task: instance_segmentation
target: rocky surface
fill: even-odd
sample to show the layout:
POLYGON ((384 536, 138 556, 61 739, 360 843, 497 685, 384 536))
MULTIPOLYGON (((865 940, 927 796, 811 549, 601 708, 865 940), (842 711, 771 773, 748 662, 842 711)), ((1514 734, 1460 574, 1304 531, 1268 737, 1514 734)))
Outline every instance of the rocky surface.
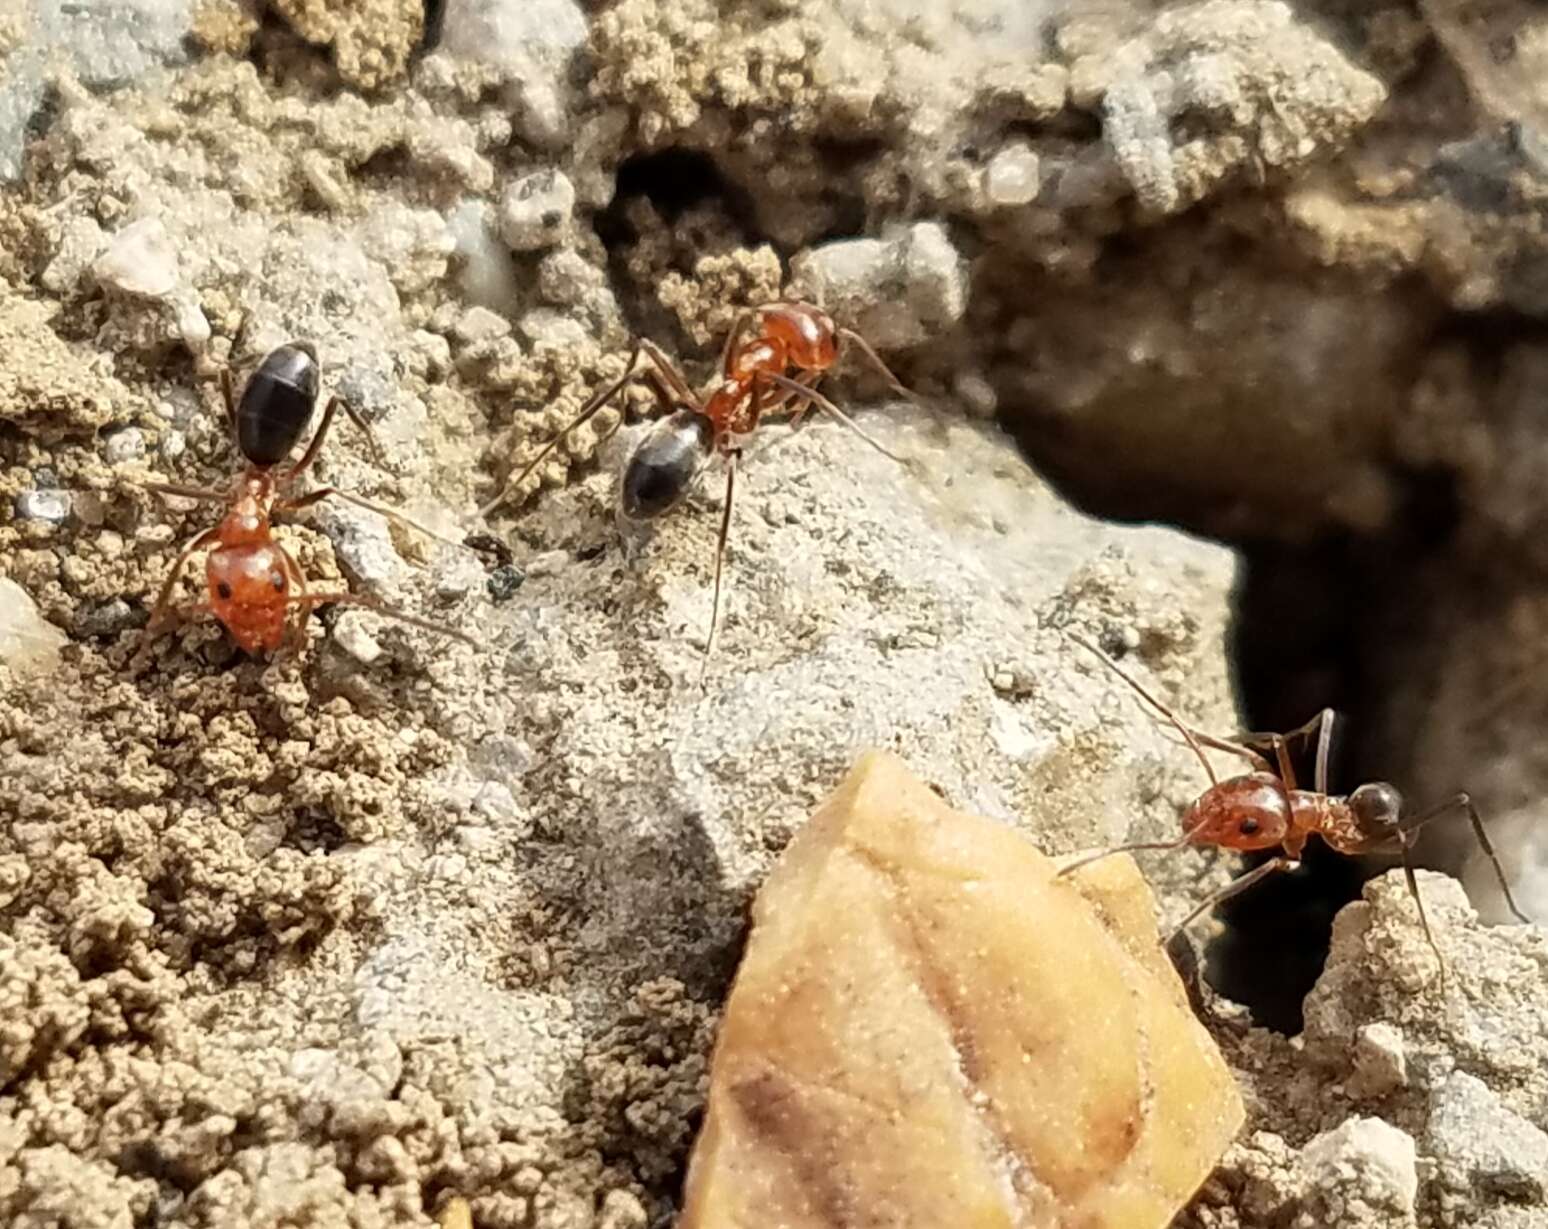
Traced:
MULTIPOLYGON (((1529 909, 1544 910, 1540 421, 1542 17, 1533 7, 1263 0, 762 4, 447 0, 424 48, 417 5, 316 3, 80 6, 30 0, 0 22, 0 568, 66 641, 42 683, 0 666, 0 1002, 27 1005, 0 1033, 0 1215, 24 1226, 421 1223, 456 1190, 484 1226, 642 1225, 669 1209, 703 1092, 704 1063, 753 888, 857 744, 892 745, 960 807, 1017 823, 1054 851, 1170 831, 1198 773, 1109 678, 1071 658, 1054 627, 1082 626, 1205 727, 1233 729, 1221 649, 1232 567, 1223 551, 1161 530, 1122 530, 1077 516, 975 418, 1000 417, 1068 494, 1114 515, 1173 519, 1248 546, 1236 635, 1255 724, 1294 725, 1325 702, 1352 709, 1351 772, 1391 775, 1421 805, 1466 785, 1482 803, 1529 909), (834 294, 881 332, 887 359, 930 406, 867 416, 908 468, 823 425, 761 443, 749 461, 729 562, 728 623, 707 692, 695 691, 717 509, 717 479, 650 536, 615 523, 610 415, 577 433, 484 524, 475 514, 647 333, 699 376, 740 307, 781 292, 797 269, 827 271, 834 294), (208 624, 180 631, 135 678, 123 666, 176 547, 211 510, 145 498, 137 479, 219 483, 233 468, 214 379, 294 335, 317 343, 328 381, 370 420, 384 463, 342 422, 315 476, 406 509, 445 533, 497 533, 509 563, 398 535, 346 506, 281 531, 309 574, 462 628, 488 647, 477 656, 362 612, 315 617, 299 658, 248 663, 208 624)), ((1351 1224, 1531 1224, 1533 1179, 1456 1148, 1442 1126, 1482 1104, 1474 1087, 1425 1074, 1423 1037, 1494 1097, 1489 1119, 1523 1145, 1548 1119, 1428 988, 1398 970, 1363 989, 1348 1055, 1324 1066, 1256 1032, 1231 1059, 1254 1083, 1251 1132, 1192 1213, 1212 1224, 1316 1223, 1347 1207, 1351 1224), (1409 1211, 1405 1147, 1372 1117, 1413 1139, 1419 1183, 1409 1211)), ((1194 853, 1144 859, 1171 918, 1227 870, 1194 853)), ((1515 938, 1452 919, 1484 969, 1518 951, 1515 938)), ((1531 1018, 1537 980, 1492 991, 1486 1007, 1531 1018)), ((1432 855, 1463 864, 1461 827, 1437 830, 1432 855)), ((870 381, 828 384, 846 402, 869 399, 870 381)))
POLYGON ((681 1229, 728 1229, 772 1223, 811 1229, 852 1223, 854 1215, 896 1226, 1075 1223, 1115 1229, 1163 1229, 1209 1174, 1244 1119, 1237 1087, 1156 941, 1155 903, 1132 861, 1115 857, 1058 879, 1055 864, 1003 824, 955 811, 895 757, 868 751, 792 841, 753 903, 753 929, 722 1020, 710 1075, 705 1124, 689 1169, 681 1229))

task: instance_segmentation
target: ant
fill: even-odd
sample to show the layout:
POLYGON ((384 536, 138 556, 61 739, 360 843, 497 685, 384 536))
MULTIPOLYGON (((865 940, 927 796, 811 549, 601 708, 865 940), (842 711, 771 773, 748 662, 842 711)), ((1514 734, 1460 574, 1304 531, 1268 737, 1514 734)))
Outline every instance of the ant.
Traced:
POLYGON ((166 483, 144 483, 144 489, 161 494, 227 504, 227 513, 217 525, 198 534, 183 547, 163 584, 130 667, 139 665, 155 639, 176 622, 195 614, 211 612, 248 654, 277 650, 285 640, 289 611, 329 604, 350 604, 476 645, 472 638, 456 630, 388 607, 368 597, 347 592, 308 592, 300 566, 271 535, 271 514, 300 510, 333 496, 442 540, 446 538, 401 514, 329 485, 294 498, 280 493, 311 466, 318 455, 338 407, 343 409, 375 446, 366 422, 339 396, 330 397, 318 427, 298 462, 275 472, 297 444, 313 415, 319 394, 320 377, 316 351, 305 341, 278 346, 259 363, 236 400, 229 369, 221 372, 223 398, 234 439, 247 465, 226 491, 166 483), (170 598, 188 558, 209 547, 206 566, 207 600, 189 609, 174 612, 170 598))
POLYGON ((696 395, 663 351, 648 339, 638 339, 622 376, 591 398, 576 416, 480 512, 487 516, 500 506, 566 436, 611 402, 630 381, 643 374, 665 414, 644 434, 624 466, 619 499, 623 515, 634 520, 656 519, 682 501, 705 462, 717 454, 726 460, 727 482, 716 553, 712 614, 704 652, 707 666, 717 632, 724 560, 731 523, 737 466, 745 442, 766 414, 788 411, 793 431, 814 407, 832 416, 890 459, 903 462, 816 390, 817 383, 837 364, 846 343, 858 349, 898 394, 915 401, 869 343, 852 330, 839 327, 828 313, 805 301, 783 300, 754 307, 739 314, 722 347, 718 377, 703 397, 696 395), (639 361, 642 355, 653 365, 640 371, 639 361))
POLYGON ((1463 791, 1430 810, 1405 817, 1403 795, 1389 782, 1369 782, 1342 796, 1328 793, 1327 770, 1335 713, 1327 707, 1303 727, 1290 733, 1244 734, 1240 743, 1215 738, 1188 726, 1096 646, 1071 635, 1133 689, 1181 734, 1210 777, 1210 787, 1189 806, 1182 817, 1183 835, 1175 842, 1145 842, 1123 845, 1077 859, 1058 870, 1060 876, 1114 853, 1209 844, 1246 853, 1279 848, 1282 852, 1210 894, 1177 924, 1168 942, 1203 913, 1244 892, 1274 873, 1297 870, 1306 841, 1314 834, 1337 853, 1351 856, 1397 852, 1426 938, 1437 959, 1444 982, 1445 963, 1428 922, 1410 855, 1415 835, 1432 821, 1457 811, 1465 811, 1481 848, 1489 858, 1510 911, 1522 922, 1531 922, 1515 903, 1503 869, 1470 796, 1463 791), (1303 736, 1315 736, 1314 790, 1299 789, 1288 752, 1289 740, 1303 736), (1239 755, 1253 766, 1252 772, 1221 781, 1217 777, 1201 746, 1239 755), (1275 764, 1251 747, 1247 743, 1268 744, 1275 764))

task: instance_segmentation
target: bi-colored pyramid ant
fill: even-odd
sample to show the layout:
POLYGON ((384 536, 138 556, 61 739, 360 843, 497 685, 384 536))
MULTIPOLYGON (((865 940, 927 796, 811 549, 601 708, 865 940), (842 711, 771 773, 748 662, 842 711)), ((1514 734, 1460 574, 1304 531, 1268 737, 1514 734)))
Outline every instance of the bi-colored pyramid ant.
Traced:
POLYGON ((1280 853, 1207 896, 1174 928, 1173 937, 1203 913, 1244 892, 1272 874, 1296 870, 1307 842, 1314 833, 1336 852, 1347 855, 1398 853, 1426 938, 1439 963, 1443 980, 1446 965, 1428 923, 1410 855, 1414 838, 1424 826, 1451 813, 1466 812, 1479 844, 1491 862, 1510 911, 1522 922, 1531 921, 1514 902, 1506 876, 1476 808, 1467 793, 1459 793, 1432 809, 1405 818, 1401 793, 1385 781, 1362 784, 1347 796, 1330 795, 1326 784, 1334 718, 1333 710, 1325 709, 1303 727, 1288 734, 1251 734, 1234 741, 1216 738, 1185 725, 1173 712, 1097 647, 1073 636, 1069 637, 1098 658, 1179 732, 1205 769, 1211 787, 1189 806, 1182 817, 1183 834, 1176 841, 1130 843, 1083 857, 1060 868, 1060 876, 1118 852, 1212 845, 1241 852, 1281 849, 1280 853), (1298 788, 1288 749, 1290 741, 1303 736, 1316 738, 1313 790, 1298 788), (1204 746, 1239 756, 1254 766, 1250 773, 1220 781, 1204 752, 1204 746), (1269 747, 1274 763, 1252 747, 1249 742, 1269 747))
POLYGON ((178 622, 201 613, 212 613, 241 648, 251 654, 278 649, 285 640, 290 613, 328 604, 351 604, 477 646, 471 637, 447 627, 388 607, 371 598, 347 592, 308 592, 300 566, 271 535, 271 515, 303 509, 331 496, 357 505, 442 541, 449 540, 399 513, 329 485, 297 497, 284 497, 282 491, 310 467, 318 455, 337 409, 342 408, 371 440, 368 426, 340 397, 330 397, 316 432, 296 464, 280 469, 311 421, 319 394, 320 376, 316 353, 308 343, 280 345, 263 359, 245 385, 240 400, 234 399, 230 371, 222 371, 222 392, 234 439, 247 464, 227 491, 164 483, 147 483, 144 490, 228 505, 221 523, 194 536, 179 553, 160 591, 131 666, 143 661, 155 639, 178 622), (207 600, 184 610, 174 610, 170 600, 186 561, 199 550, 207 548, 207 600))
POLYGON ((664 414, 644 435, 625 464, 620 488, 621 511, 631 519, 655 519, 682 501, 706 460, 717 454, 726 460, 727 481, 715 562, 712 610, 705 651, 706 664, 714 644, 718 623, 723 564, 731 523, 737 465, 745 442, 766 414, 788 412, 793 430, 813 408, 828 413, 890 459, 900 460, 816 390, 816 385, 839 361, 844 344, 855 346, 899 395, 914 399, 868 343, 852 330, 840 328, 824 310, 803 301, 778 301, 753 308, 739 315, 723 345, 717 379, 702 397, 695 394, 668 357, 651 341, 639 339, 622 376, 592 397, 572 421, 480 510, 487 516, 500 506, 569 433, 591 418, 635 378, 646 377, 664 414), (640 357, 649 359, 651 367, 640 368, 640 357))

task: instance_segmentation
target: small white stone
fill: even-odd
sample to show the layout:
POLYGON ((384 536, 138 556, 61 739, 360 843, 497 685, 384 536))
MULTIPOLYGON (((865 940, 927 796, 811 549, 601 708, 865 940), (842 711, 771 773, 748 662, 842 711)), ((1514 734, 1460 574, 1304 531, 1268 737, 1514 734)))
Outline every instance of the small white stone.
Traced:
POLYGON ((965 267, 942 224, 929 222, 914 224, 883 239, 840 240, 802 251, 791 260, 792 280, 846 324, 850 325, 882 352, 920 344, 960 319, 966 307, 967 284, 965 267))
POLYGON ((500 235, 513 251, 528 251, 553 246, 565 238, 570 230, 575 202, 574 188, 567 176, 558 170, 548 169, 524 176, 508 185, 501 199, 499 217, 500 235))
POLYGON ((1038 156, 1028 142, 1019 140, 1008 143, 994 155, 985 171, 984 188, 986 196, 991 204, 1003 207, 1023 206, 1036 199, 1040 189, 1040 165, 1038 156))
POLYGON ((342 613, 333 627, 333 638, 348 655, 361 664, 369 666, 381 657, 383 649, 366 628, 364 618, 360 611, 350 610, 342 613))
POLYGON ((581 324, 562 313, 549 308, 537 308, 527 313, 518 321, 517 328, 533 345, 543 344, 564 350, 569 350, 586 344, 589 339, 587 331, 581 324))
POLYGON ((1361 1026, 1356 1033, 1352 1064, 1354 1073, 1345 1085, 1352 1096, 1378 1098, 1409 1084, 1404 1038, 1397 1028, 1382 1021, 1361 1026))
POLYGON ((453 328, 453 339, 462 347, 510 335, 512 327, 509 321, 495 311, 483 306, 473 306, 461 314, 453 328))
POLYGON ((1412 1217, 1418 1186, 1415 1141, 1408 1134, 1377 1118, 1350 1118, 1332 1130, 1317 1136, 1306 1144, 1298 1160, 1298 1167, 1315 1196, 1344 1192, 1326 1200, 1330 1206, 1338 1206, 1354 1195, 1366 1203, 1412 1217))
POLYGON ((115 431, 104 438, 103 445, 103 457, 109 464, 118 465, 143 457, 146 450, 144 435, 138 428, 129 427, 115 431))
POLYGON ((177 285, 179 276, 177 254, 171 239, 161 221, 156 218, 141 218, 113 236, 107 250, 94 262, 93 271, 99 284, 123 293, 154 299, 165 298, 177 285))
POLYGON ((0 663, 18 673, 47 673, 58 664, 60 648, 68 641, 65 633, 43 618, 28 592, 10 578, 0 577, 0 663))
POLYGON ((203 353, 212 336, 212 329, 196 296, 190 291, 184 291, 174 296, 175 318, 175 328, 186 349, 195 356, 203 353))
POLYGON ((73 501, 69 492, 56 489, 42 489, 23 492, 17 498, 15 504, 16 515, 19 519, 43 521, 55 524, 63 523, 70 515, 73 501))

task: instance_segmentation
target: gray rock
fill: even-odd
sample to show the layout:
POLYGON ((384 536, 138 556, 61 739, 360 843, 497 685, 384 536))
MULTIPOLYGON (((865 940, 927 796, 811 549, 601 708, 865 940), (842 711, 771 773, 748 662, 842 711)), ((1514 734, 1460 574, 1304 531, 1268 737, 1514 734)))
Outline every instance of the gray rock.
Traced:
POLYGON ((503 239, 513 251, 530 251, 554 246, 566 238, 570 231, 575 201, 575 192, 570 180, 561 171, 550 169, 526 175, 510 184, 502 195, 499 218, 499 229, 503 239))
POLYGON ((1427 1150, 1436 1158, 1439 1181, 1455 1190, 1473 1189, 1486 1196, 1541 1203, 1548 1197, 1548 1134, 1509 1109, 1485 1083, 1465 1072, 1455 1072, 1432 1095, 1425 1139, 1427 1150))
POLYGON ((18 495, 15 501, 15 514, 19 519, 40 521, 60 525, 70 517, 73 502, 71 494, 67 491, 49 488, 28 490, 18 495))
POLYGON ((406 566, 393 545, 387 522, 377 514, 339 501, 324 501, 313 514, 317 525, 331 540, 340 565, 353 580, 367 587, 379 587, 392 584, 406 574, 406 566))
POLYGON ((967 271, 942 224, 930 222, 913 225, 883 240, 867 239, 842 240, 810 248, 791 259, 791 278, 844 323, 856 329, 878 350, 895 350, 917 345, 959 320, 966 307, 967 271))
POLYGON ((572 0, 447 0, 444 12, 440 48, 451 54, 479 62, 500 71, 506 80, 518 132, 528 140, 551 147, 563 144, 571 102, 566 76, 572 57, 585 45, 588 31, 585 15, 572 0))
POLYGON ((93 264, 93 272, 99 284, 107 289, 145 298, 160 299, 169 296, 178 284, 179 274, 177 252, 172 240, 160 218, 140 218, 110 238, 108 247, 93 264))
POLYGON ((17 179, 22 171, 22 155, 29 128, 43 102, 51 78, 61 63, 87 88, 108 89, 133 82, 155 66, 185 61, 194 8, 193 0, 102 0, 86 5, 65 0, 17 0, 6 12, 20 16, 21 43, 0 60, 0 181, 17 179))
POLYGON ((108 464, 119 465, 144 457, 146 450, 146 443, 143 431, 134 427, 126 427, 114 431, 104 437, 102 448, 103 458, 108 464))
MULTIPOLYGON (((1297 1164, 1306 1188, 1304 1211, 1311 1213, 1314 1223, 1346 1225, 1371 1222, 1371 1213, 1377 1209, 1412 1223, 1418 1186, 1415 1142, 1411 1136, 1380 1119, 1350 1118, 1333 1130, 1318 1135, 1305 1145, 1297 1164)), ((1394 1224, 1389 1216, 1380 1223, 1394 1224)))

